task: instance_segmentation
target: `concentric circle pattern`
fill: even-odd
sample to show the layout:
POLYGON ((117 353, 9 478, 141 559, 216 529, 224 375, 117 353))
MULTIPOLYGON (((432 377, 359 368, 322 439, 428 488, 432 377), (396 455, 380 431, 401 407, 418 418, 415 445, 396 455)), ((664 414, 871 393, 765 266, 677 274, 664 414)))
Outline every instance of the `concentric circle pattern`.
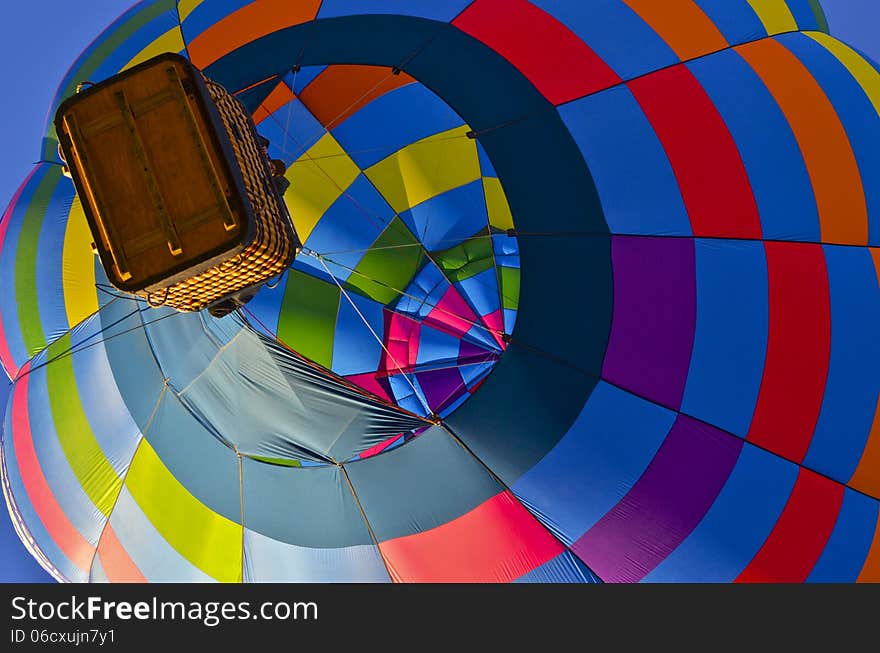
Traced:
POLYGON ((880 340, 880 68, 830 35, 818 0, 601 0, 146 0, 119 18, 79 57, 63 80, 49 114, 85 78, 96 82, 163 51, 181 52, 245 103, 290 182, 285 198, 305 248, 292 267, 239 312, 221 319, 150 308, 114 291, 95 262, 81 205, 60 169, 50 123, 40 158, 0 221, 0 361, 14 383, 3 427, 3 490, 11 516, 25 545, 61 581, 273 581, 382 582, 880 581, 880 340))

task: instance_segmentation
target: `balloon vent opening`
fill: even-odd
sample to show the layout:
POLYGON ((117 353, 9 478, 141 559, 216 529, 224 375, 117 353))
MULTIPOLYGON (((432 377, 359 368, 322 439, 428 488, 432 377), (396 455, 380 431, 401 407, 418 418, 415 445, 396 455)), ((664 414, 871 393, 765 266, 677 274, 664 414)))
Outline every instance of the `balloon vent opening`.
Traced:
POLYGON ((80 196, 96 250, 110 283, 121 291, 146 299, 150 306, 167 306, 182 312, 206 309, 220 317, 247 302, 264 282, 282 273, 292 262, 301 245, 283 199, 283 167, 269 158, 267 142, 257 135, 255 124, 241 102, 179 55, 165 53, 79 92, 60 105, 55 117, 60 154, 80 196))

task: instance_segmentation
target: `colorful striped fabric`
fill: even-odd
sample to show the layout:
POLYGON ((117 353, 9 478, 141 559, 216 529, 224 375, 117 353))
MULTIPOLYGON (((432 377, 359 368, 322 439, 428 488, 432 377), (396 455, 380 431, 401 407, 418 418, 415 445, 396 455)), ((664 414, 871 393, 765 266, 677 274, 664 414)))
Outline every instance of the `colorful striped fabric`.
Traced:
POLYGON ((291 183, 285 198, 305 247, 287 273, 269 283, 239 312, 221 319, 151 308, 113 290, 95 259, 81 203, 58 166, 56 134, 48 121, 38 163, 12 199, 0 222, 0 361, 14 385, 2 424, 3 494, 18 534, 37 560, 60 581, 374 582, 880 582, 880 143, 880 71, 830 34, 819 0, 144 0, 127 11, 87 48, 64 77, 48 115, 85 80, 99 81, 163 51, 180 52, 245 102, 291 183))

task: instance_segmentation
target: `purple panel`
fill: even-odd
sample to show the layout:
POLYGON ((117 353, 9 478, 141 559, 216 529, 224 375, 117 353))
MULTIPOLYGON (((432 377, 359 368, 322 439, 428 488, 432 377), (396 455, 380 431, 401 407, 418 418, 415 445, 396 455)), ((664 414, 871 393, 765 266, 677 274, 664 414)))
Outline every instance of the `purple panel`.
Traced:
POLYGON ((438 412, 446 405, 459 396, 465 388, 461 375, 456 368, 445 368, 441 369, 417 373, 416 376, 432 411, 438 412))
POLYGON ((612 328, 602 376, 610 382, 663 405, 677 410, 680 406, 690 361, 695 330, 696 294, 694 243, 691 238, 663 238, 615 236, 612 242, 612 252, 614 283, 614 307, 612 328))
POLYGON ((744 441, 684 415, 679 415, 669 434, 643 475, 626 496, 573 545, 572 550, 606 582, 637 582, 664 560, 693 530, 714 502, 736 463, 744 441))

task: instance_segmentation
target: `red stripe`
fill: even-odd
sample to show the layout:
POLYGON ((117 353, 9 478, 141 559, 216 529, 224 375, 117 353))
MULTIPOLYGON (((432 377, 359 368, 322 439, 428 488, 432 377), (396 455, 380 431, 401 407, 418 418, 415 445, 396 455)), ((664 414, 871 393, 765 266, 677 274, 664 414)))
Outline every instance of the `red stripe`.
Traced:
POLYGON ((98 548, 98 554, 103 569, 109 581, 113 582, 142 583, 148 582, 119 541, 111 525, 107 522, 101 537, 98 548))
POLYGON ((761 548, 749 564, 737 578, 735 582, 803 582, 808 576, 822 552, 835 525, 844 498, 844 486, 806 469, 802 468, 788 501, 774 528, 761 548))
POLYGON ((468 513, 446 524, 424 532, 383 542, 379 546, 395 582, 510 582, 528 573, 563 552, 563 547, 513 496, 508 490, 488 500, 468 513))
POLYGON ((827 376, 830 352, 830 300, 826 265, 821 244, 765 242, 769 282, 769 335, 763 377, 755 411, 747 439, 795 462, 802 462, 807 452, 819 415, 827 376))
POLYGON ((655 130, 671 163, 689 215, 694 235, 733 238, 761 238, 761 227, 757 205, 743 161, 733 138, 714 104, 698 81, 685 65, 677 65, 631 81, 628 85, 655 130))
POLYGON ((524 0, 476 0, 452 23, 458 28, 489 46, 519 69, 551 103, 558 105, 620 83, 618 75, 571 30, 544 11, 524 0))
POLYGON ((13 392, 11 421, 14 449, 19 471, 25 490, 36 513, 49 535, 68 559, 81 570, 88 572, 95 549, 76 529, 62 509, 49 486, 35 450, 28 416, 28 386, 30 378, 27 373, 30 363, 26 363, 22 369, 25 374, 16 384, 13 392))

